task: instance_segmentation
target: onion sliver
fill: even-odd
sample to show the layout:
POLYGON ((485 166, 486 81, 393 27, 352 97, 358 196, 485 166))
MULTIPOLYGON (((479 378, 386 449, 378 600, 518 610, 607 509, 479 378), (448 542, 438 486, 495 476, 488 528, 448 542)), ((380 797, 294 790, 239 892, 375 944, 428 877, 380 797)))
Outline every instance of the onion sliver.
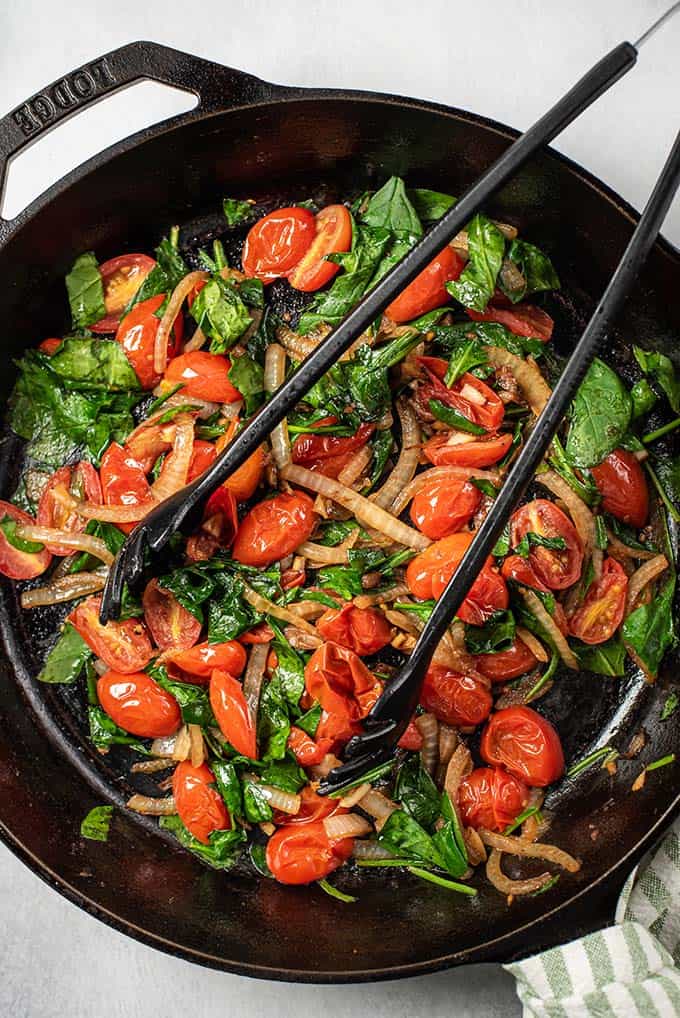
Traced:
POLYGON ((505 853, 553 862, 569 872, 577 872, 581 867, 580 862, 572 856, 556 846, 530 842, 520 837, 510 837, 481 828, 479 832, 482 841, 490 847, 505 853))
POLYGON ((653 559, 657 554, 657 552, 645 549, 632 548, 621 541, 607 528, 608 549, 608 553, 617 559, 625 559, 646 560, 653 559))
POLYGON ((429 775, 433 775, 437 766, 439 743, 439 726, 436 718, 433 714, 425 713, 416 718, 415 724, 422 738, 422 746, 420 750, 422 765, 429 775))
POLYGON ((626 614, 630 613, 634 608, 639 597, 644 588, 660 574, 668 568, 668 561, 664 555, 659 554, 642 565, 633 573, 629 580, 626 602, 626 614))
MULTIPOLYGON (((142 428, 147 426, 160 417, 170 408, 178 406, 186 406, 189 411, 194 411, 201 418, 207 418, 220 409, 220 404, 184 394, 181 389, 167 398, 158 412, 143 422, 133 434, 142 428)), ((165 395, 164 388, 161 384, 154 391, 155 396, 160 397, 165 395)), ((231 407, 239 404, 226 404, 231 407)))
POLYGON ((300 812, 301 803, 301 799, 300 795, 283 790, 277 787, 264 784, 259 782, 257 776, 252 774, 244 775, 246 781, 257 785, 258 792, 261 793, 271 807, 289 815, 295 815, 300 812))
POLYGON ((186 485, 187 477, 193 451, 194 439, 194 422, 192 417, 187 414, 179 414, 175 422, 176 426, 172 449, 164 463, 164 468, 158 478, 153 484, 151 490, 154 498, 160 502, 174 494, 186 485))
POLYGON ((516 628, 516 635, 528 648, 539 662, 546 663, 549 659, 549 655, 545 648, 538 638, 526 628, 518 626, 516 628))
POLYGON ((76 510, 78 514, 88 519, 95 519, 103 522, 120 523, 134 523, 142 519, 159 505, 155 499, 148 499, 142 502, 132 505, 110 505, 87 503, 76 503, 76 510))
POLYGON ((514 376, 526 401, 534 414, 538 416, 546 405, 551 394, 551 389, 534 361, 530 357, 526 360, 504 349, 490 346, 486 350, 488 361, 495 367, 508 367, 514 376))
POLYGON ((380 792, 371 787, 362 797, 359 804, 362 810, 379 820, 384 820, 399 808, 396 803, 380 792))
POLYGON ((455 750, 447 766, 444 782, 444 789, 448 795, 454 807, 457 806, 459 789, 461 782, 465 776, 471 772, 472 768, 472 761, 470 752, 467 747, 461 743, 455 750))
POLYGON ((204 345, 207 338, 200 326, 197 326, 190 340, 185 343, 182 352, 187 353, 201 349, 204 345))
POLYGON ((338 475, 338 482, 349 487, 353 485, 364 472, 368 466, 372 458, 372 451, 370 447, 366 445, 356 451, 348 463, 346 464, 338 475))
POLYGON ((197 283, 207 281, 210 275, 204 271, 195 271, 189 273, 178 283, 169 299, 167 306, 157 330, 154 345, 153 367, 155 372, 162 375, 165 371, 167 363, 167 355, 169 335, 185 299, 196 285, 197 283))
POLYGON ((401 491, 396 494, 390 510, 394 515, 399 516, 410 500, 427 484, 434 481, 445 480, 455 481, 476 478, 487 480, 494 484, 499 484, 501 479, 500 473, 496 471, 469 468, 454 466, 440 466, 428 469, 415 476, 401 491))
POLYGON ((243 692, 254 727, 256 728, 261 689, 269 648, 268 644, 252 644, 243 681, 243 692))
MULTIPOLYGON (((266 348, 264 372, 264 389, 270 396, 283 384, 285 377, 286 351, 278 344, 271 344, 266 348)), ((270 435, 270 442, 275 463, 279 470, 286 466, 291 460, 291 449, 287 423, 285 419, 274 427, 270 435)))
POLYGON ((271 615, 276 618, 291 624, 312 635, 317 636, 317 630, 305 618, 286 608, 275 604, 244 583, 244 591, 243 595, 246 601, 259 612, 271 615))
POLYGON ((371 499, 376 505, 386 509, 391 508, 393 503, 408 484, 412 481, 419 462, 421 451, 421 432, 414 411, 404 398, 397 400, 396 408, 401 424, 401 450, 396 464, 386 481, 371 499))
POLYGON ((402 597, 411 595, 409 589, 405 584, 397 584, 387 590, 373 594, 363 594, 359 595, 352 600, 357 608, 365 608, 377 605, 386 604, 397 600, 402 597))
POLYGON ((576 494, 565 480, 552 470, 547 470, 535 475, 535 481, 545 487, 564 502, 571 516, 583 547, 584 556, 587 560, 592 557, 595 579, 599 579, 602 565, 602 550, 596 547, 596 526, 594 514, 580 497, 576 494))
POLYGON ((17 536, 24 539, 37 542, 55 544, 78 551, 89 553, 107 565, 111 564, 114 560, 114 556, 108 548, 103 540, 94 536, 82 532, 76 533, 54 528, 30 524, 19 524, 16 529, 17 536))
POLYGON ((58 579, 44 586, 22 591, 21 596, 21 607, 25 609, 56 604, 94 593, 104 588, 106 577, 103 573, 83 572, 58 579))
POLYGON ((378 859, 385 859, 394 858, 393 854, 376 841, 364 840, 357 840, 353 847, 353 853, 354 858, 371 860, 378 859))
POLYGON ((135 794, 127 801, 127 807, 132 810, 142 814, 158 816, 173 815, 177 812, 176 805, 173 797, 155 798, 139 794, 135 794))
POLYGON ((322 821, 328 838, 333 841, 349 837, 360 837, 373 832, 373 826, 364 818, 355 813, 348 813, 327 817, 322 821))
POLYGON ((537 892, 547 884, 552 878, 550 872, 545 872, 537 876, 518 880, 514 880, 503 873, 500 863, 502 856, 498 850, 492 850, 486 863, 486 874, 489 881, 497 890, 503 894, 511 896, 519 896, 537 892))
POLYGON ((564 664, 572 670, 579 670, 579 664, 577 659, 564 636, 552 617, 551 617, 534 591, 527 588, 521 588, 522 595, 529 609, 543 627, 555 646, 564 664))

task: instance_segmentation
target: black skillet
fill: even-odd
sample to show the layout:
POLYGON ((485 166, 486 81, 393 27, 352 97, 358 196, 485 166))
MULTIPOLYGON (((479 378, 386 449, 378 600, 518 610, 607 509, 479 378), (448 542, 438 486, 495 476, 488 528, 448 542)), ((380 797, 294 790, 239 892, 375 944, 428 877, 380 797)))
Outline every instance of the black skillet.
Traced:
MULTIPOLYGON (((131 792, 124 750, 98 757, 84 739, 82 688, 37 686, 34 679, 60 617, 49 610, 21 614, 12 585, 3 583, 0 627, 5 648, 0 689, 0 829, 4 841, 40 876, 87 911, 151 945, 207 965, 265 978, 336 982, 408 976, 455 964, 520 957, 610 922, 617 893, 632 864, 659 836, 679 806, 673 766, 655 771, 639 794, 629 789, 642 764, 670 752, 677 746, 680 711, 662 724, 658 718, 679 658, 671 654, 656 688, 632 673, 624 679, 563 675, 540 705, 561 732, 569 762, 610 741, 622 750, 642 726, 649 739, 639 759, 622 763, 615 777, 593 769, 555 792, 554 840, 584 860, 580 873, 562 879, 549 893, 507 905, 480 876, 477 899, 464 899, 414 879, 380 874, 344 878, 347 889, 357 886, 359 902, 344 907, 313 888, 288 889, 243 871, 217 874, 168 844, 151 822, 117 812, 108 845, 80 840, 79 825, 88 808, 106 801, 123 802, 131 792)), ((388 95, 286 88, 150 43, 134 43, 68 75, 0 121, 0 179, 9 158, 57 122, 116 89, 149 77, 199 94, 196 109, 120 142, 64 178, 12 222, 0 222, 0 308, 7 362, 44 337, 65 328, 63 278, 76 254, 93 248, 102 260, 125 250, 150 250, 171 223, 182 223, 182 243, 205 242, 224 227, 215 213, 227 193, 275 203, 312 196, 332 199, 375 185, 394 172, 414 183, 460 194, 517 135, 508 128, 458 110, 388 95)), ((501 192, 490 210, 551 252, 563 279, 563 291, 550 308, 557 320, 557 345, 567 353, 631 235, 635 212, 598 180, 551 151, 533 161, 501 192)), ((680 254, 663 240, 656 245, 626 311, 623 329, 611 356, 625 376, 632 340, 675 354, 674 338, 680 334, 680 254)), ((0 494, 12 494, 21 468, 20 442, 5 434, 0 462, 0 494)), ((15 372, 4 374, 5 397, 15 372)))

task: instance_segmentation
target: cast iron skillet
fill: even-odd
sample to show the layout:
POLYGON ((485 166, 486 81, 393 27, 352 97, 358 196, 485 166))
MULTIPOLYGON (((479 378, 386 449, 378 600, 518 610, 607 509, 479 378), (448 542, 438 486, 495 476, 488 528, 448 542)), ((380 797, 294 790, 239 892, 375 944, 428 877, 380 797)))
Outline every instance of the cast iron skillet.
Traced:
MULTIPOLYGON (((5 651, 0 688, 0 831, 6 844, 42 878, 91 914, 155 947, 213 967, 266 978, 334 982, 395 978, 468 962, 511 959, 563 941, 611 920, 613 901, 629 868, 669 824, 678 804, 674 768, 660 769, 635 796, 628 792, 642 762, 660 757, 677 746, 680 712, 659 725, 667 682, 649 688, 636 673, 619 680, 583 674, 562 677, 540 707, 559 727, 569 761, 610 740, 622 750, 642 725, 649 741, 639 760, 623 763, 615 778, 598 769, 557 790, 552 799, 559 808, 550 838, 584 860, 579 874, 563 878, 548 894, 507 904, 480 876, 478 898, 469 900, 417 880, 373 873, 360 883, 358 903, 345 907, 312 888, 290 889, 245 873, 216 874, 163 839, 153 823, 119 812, 107 845, 80 840, 79 821, 92 806, 108 801, 122 803, 130 793, 123 750, 98 757, 83 737, 82 688, 37 686, 33 678, 54 635, 54 613, 21 615, 11 584, 2 584, 0 622, 5 651)), ((0 317, 6 366, 1 383, 6 397, 13 381, 12 357, 66 326, 62 279, 77 253, 93 248, 102 260, 125 250, 149 250, 173 222, 184 224, 182 242, 205 241, 220 227, 216 213, 225 194, 277 201, 324 194, 331 198, 373 186, 395 172, 418 184, 459 194, 512 141, 516 132, 482 118, 434 104, 381 94, 284 88, 149 42, 129 44, 67 76, 0 121, 0 180, 10 157, 60 120, 114 90, 148 77, 199 95, 197 108, 116 144, 61 180, 12 222, 0 221, 0 317)), ((525 235, 551 251, 564 281, 564 294, 555 303, 558 343, 567 351, 595 295, 599 295, 630 235, 636 214, 619 197, 578 167, 551 151, 533 162, 499 196, 491 212, 517 224, 525 235)), ((627 308, 616 356, 625 375, 631 339, 672 353, 680 328, 680 254, 661 240, 627 308)), ((7 433, 2 440, 0 492, 6 498, 16 485, 21 459, 19 442, 7 433)), ((679 665, 677 653, 666 663, 666 675, 679 665)))

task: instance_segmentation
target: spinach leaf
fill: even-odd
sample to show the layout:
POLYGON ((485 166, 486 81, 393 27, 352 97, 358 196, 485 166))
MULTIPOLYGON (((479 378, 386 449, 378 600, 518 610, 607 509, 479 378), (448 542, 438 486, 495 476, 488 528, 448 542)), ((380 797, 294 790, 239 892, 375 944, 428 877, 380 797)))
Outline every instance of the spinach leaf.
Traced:
POLYGON ((88 717, 90 738, 95 748, 107 750, 114 745, 126 745, 140 753, 148 756, 148 751, 145 745, 134 736, 128 733, 113 722, 101 707, 90 704, 88 708, 88 717))
POLYGON ((445 870, 455 877, 461 877, 468 868, 467 850, 457 813, 453 808, 448 794, 444 792, 441 799, 441 812, 445 819, 445 823, 433 835, 433 843, 443 862, 445 870))
POLYGON ((85 328, 105 317, 106 312, 103 283, 97 260, 93 252, 86 252, 78 257, 75 261, 65 280, 74 328, 85 328))
POLYGON ((245 779, 243 782, 243 802, 244 814, 247 821, 251 823, 258 823, 270 821, 273 816, 273 812, 268 800, 267 794, 256 781, 245 779))
POLYGON ((38 676, 38 680, 50 684, 71 684, 79 677, 86 662, 94 656, 91 650, 73 626, 67 623, 50 651, 42 669, 38 676))
POLYGON ((564 538, 560 537, 548 537, 538 533, 529 531, 523 535, 522 539, 513 549, 516 554, 523 558, 528 558, 532 547, 543 547, 555 550, 566 550, 566 542, 564 538))
POLYGON ((393 176, 371 197, 361 217, 364 224, 376 228, 385 229, 398 236, 406 234, 418 237, 422 236, 423 230, 419 217, 407 195, 403 179, 393 176))
POLYGON ((435 418, 461 431, 472 434, 477 435, 485 434, 486 429, 470 420, 461 412, 455 408, 448 405, 437 399, 429 399, 429 409, 435 418))
POLYGON ((641 369, 646 375, 650 375, 659 385, 667 397, 671 407, 676 414, 680 414, 680 381, 676 377, 675 368, 670 358, 664 354, 654 351, 646 351, 634 344, 633 349, 634 355, 641 369))
POLYGON ((244 410, 247 417, 256 411, 262 404, 265 398, 264 387, 264 368, 247 354, 232 359, 231 367, 228 373, 228 377, 232 385, 240 392, 244 399, 244 410))
POLYGON ((452 348, 444 384, 450 388, 462 375, 476 367, 488 364, 488 358, 482 344, 475 338, 464 341, 452 348))
POLYGON ((211 766, 216 782, 217 788, 224 801, 231 818, 243 816, 243 798, 241 782, 234 763, 230 760, 212 760, 211 766))
POLYGON ((591 475, 587 472, 577 476, 558 437, 554 436, 552 443, 549 461, 550 465, 569 485, 582 500, 589 506, 597 506, 601 500, 601 495, 591 475))
POLYGON ((410 559, 414 553, 410 550, 401 551, 387 557, 379 549, 373 550, 365 550, 351 549, 348 553, 349 566, 328 566, 319 570, 317 574, 317 581, 319 585, 327 587, 335 591, 347 601, 363 592, 362 577, 367 572, 379 572, 384 576, 389 576, 397 566, 402 564, 410 559))
POLYGON ((392 433, 388 428, 377 432, 372 442, 371 446, 373 457, 371 468, 371 473, 369 479, 369 490, 375 487, 383 474, 394 443, 392 433))
POLYGON ((322 545, 333 547, 339 545, 343 541, 359 526, 354 519, 345 521, 331 521, 323 525, 322 535, 319 540, 322 545))
POLYGON ((222 205, 227 224, 231 227, 239 225, 252 217, 254 202, 250 201, 230 198, 224 198, 222 205))
POLYGON ((293 707, 297 707, 305 686, 304 671, 305 663, 303 659, 284 638, 274 640, 278 662, 273 676, 277 679, 287 702, 293 707))
POLYGON ((193 614, 199 622, 204 623, 203 603, 211 596, 215 589, 215 580, 198 566, 187 566, 158 578, 158 585, 173 594, 182 607, 193 614))
POLYGON ((471 654, 491 654, 510 649, 514 643, 516 626, 514 615, 509 609, 497 611, 481 626, 465 625, 465 641, 467 649, 471 654))
POLYGON ((583 468, 600 464, 619 443, 629 427, 632 410, 631 397, 617 374, 599 358, 595 358, 578 390, 571 409, 571 420, 566 445, 566 454, 573 465, 583 468))
POLYGON ((645 378, 635 382, 631 389, 632 409, 632 418, 635 420, 649 412, 654 407, 657 402, 658 397, 645 378))
MULTIPOLYGON (((85 533, 102 539, 109 550, 115 556, 125 542, 126 536, 118 527, 113 524, 96 520, 90 520, 85 528, 85 533)), ((101 567, 101 561, 88 553, 84 552, 77 554, 68 570, 69 575, 84 571, 88 571, 101 567)))
POLYGON ((626 650, 619 633, 603 643, 596 645, 582 644, 578 641, 572 640, 571 645, 582 667, 596 674, 615 677, 624 675, 625 667, 626 650))
POLYGON ((208 640, 212 643, 226 642, 235 638, 261 621, 260 616, 252 610, 242 597, 243 585, 241 581, 234 577, 227 574, 220 578, 220 585, 216 592, 217 597, 209 602, 208 619, 208 640))
POLYGON ((300 728, 313 738, 315 735, 321 719, 321 705, 317 702, 305 713, 295 720, 296 727, 300 728))
POLYGON ((179 705, 183 721, 187 724, 195 724, 203 727, 216 726, 217 723, 210 705, 207 688, 196 684, 180 682, 170 679, 164 669, 154 669, 154 677, 159 685, 174 697, 179 705))
POLYGON ((273 676, 271 680, 265 684, 261 696, 258 717, 258 739, 262 752, 263 758, 267 760, 281 760, 285 757, 287 741, 290 731, 289 705, 280 680, 277 676, 273 676))
POLYGON ((346 601, 350 601, 354 597, 363 593, 362 577, 363 573, 359 568, 350 566, 327 566, 317 571, 317 584, 323 588, 329 589, 335 592, 346 601))
POLYGON ((417 215, 421 222, 430 223, 439 219, 456 203, 457 199, 450 195, 432 190, 416 188, 407 190, 407 195, 417 215))
POLYGON ((468 226, 468 242, 469 262, 459 278, 446 284, 447 291, 464 306, 483 312, 494 292, 498 275, 502 264, 506 240, 491 220, 478 213, 468 226))
MULTIPOLYGON (((305 773, 293 758, 269 762, 261 772, 260 776, 263 783, 270 785, 295 794, 307 783, 307 778, 305 773)), ((295 722, 299 726, 299 720, 295 722)))
POLYGON ((502 287, 505 294, 514 302, 521 300, 527 295, 541 291, 560 289, 560 281, 550 259, 537 247, 523 240, 516 239, 511 242, 508 251, 508 259, 515 264, 523 276, 526 284, 521 291, 509 291, 502 287))
POLYGON ((623 623, 621 632, 624 644, 630 646, 641 661, 650 675, 655 676, 666 652, 676 641, 676 637, 673 614, 673 604, 676 582, 674 573, 650 603, 642 605, 629 614, 623 623))
POLYGON ((238 292, 242 300, 247 306, 256 308, 261 310, 264 309, 264 286, 261 280, 257 278, 246 278, 239 283, 238 288, 238 292))
POLYGON ((107 842, 109 834, 110 825, 114 808, 112 805, 101 805, 91 809, 81 822, 80 831, 81 837, 91 840, 103 842, 107 842))
POLYGON ((255 331, 251 333, 245 344, 246 353, 263 365, 266 347, 276 340, 276 329, 282 322, 269 304, 264 309, 260 322, 255 331))
MULTIPOLYGON (((162 239, 155 252, 156 264, 144 280, 136 293, 126 308, 126 315, 135 305, 160 294, 165 294, 168 300, 171 293, 188 272, 188 268, 178 249, 179 227, 173 227, 169 236, 162 239)), ((162 316, 165 306, 165 302, 154 312, 157 317, 162 316)))
POLYGON ((251 317, 235 286, 225 281, 218 275, 209 280, 197 296, 190 308, 190 312, 197 324, 211 340, 210 353, 225 353, 235 343, 251 324, 251 317))
POLYGON ((529 355, 536 359, 545 353, 545 344, 535 338, 517 336, 501 324, 492 322, 463 322, 452 325, 443 325, 432 328, 432 342, 447 352, 452 352, 463 344, 473 340, 484 346, 489 345, 503 348, 518 356, 525 357, 529 355))
POLYGON ((443 860, 432 839, 420 824, 403 810, 399 808, 390 815, 378 835, 378 843, 398 857, 411 859, 441 868, 445 868, 443 860))
POLYGON ((177 839, 182 846, 198 856, 201 860, 216 869, 229 869, 234 865, 247 841, 246 831, 241 826, 236 826, 228 830, 213 831, 209 836, 210 845, 205 845, 193 836, 184 825, 178 816, 160 816, 159 825, 162 829, 170 831, 177 839))
POLYGON ((128 392, 140 389, 139 381, 120 344, 114 340, 76 337, 65 337, 58 351, 49 358, 49 366, 70 390, 98 390, 128 392))
POLYGON ((395 784, 394 795, 404 811, 429 832, 440 815, 440 795, 434 782, 428 773, 423 767, 419 755, 413 754, 408 757, 399 769, 395 784))

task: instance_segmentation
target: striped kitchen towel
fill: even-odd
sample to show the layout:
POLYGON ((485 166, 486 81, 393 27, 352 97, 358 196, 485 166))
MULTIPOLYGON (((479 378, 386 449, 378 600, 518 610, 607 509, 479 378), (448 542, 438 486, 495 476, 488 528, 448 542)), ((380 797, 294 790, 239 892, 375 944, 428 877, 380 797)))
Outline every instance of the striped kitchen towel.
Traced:
POLYGON ((629 878, 620 897, 614 925, 568 944, 505 966, 515 979, 525 1018, 680 1018, 680 819, 669 831, 651 857, 643 861, 629 878))

